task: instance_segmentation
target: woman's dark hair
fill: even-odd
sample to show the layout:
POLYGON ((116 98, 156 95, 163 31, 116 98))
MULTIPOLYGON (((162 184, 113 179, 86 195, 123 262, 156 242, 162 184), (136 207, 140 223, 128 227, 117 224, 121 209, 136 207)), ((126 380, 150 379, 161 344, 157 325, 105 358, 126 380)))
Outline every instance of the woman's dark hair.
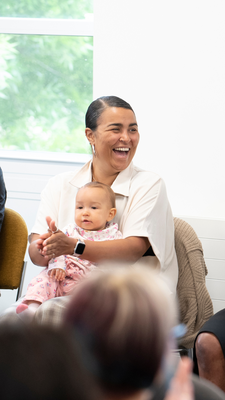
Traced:
POLYGON ((99 118, 105 109, 109 107, 116 107, 121 108, 128 109, 134 112, 132 108, 129 103, 118 97, 114 96, 103 96, 93 101, 89 106, 86 113, 85 120, 86 128, 90 128, 93 131, 95 131, 97 127, 97 122, 99 118))
POLYGON ((0 375, 1 379, 0 392, 0 397, 5 400, 17 399, 30 400, 60 400, 65 399, 72 400, 76 399, 83 400, 95 400, 99 399, 99 393, 94 382, 82 364, 79 352, 81 352, 72 338, 72 333, 67 329, 55 329, 47 326, 18 324, 0 323, 0 375))

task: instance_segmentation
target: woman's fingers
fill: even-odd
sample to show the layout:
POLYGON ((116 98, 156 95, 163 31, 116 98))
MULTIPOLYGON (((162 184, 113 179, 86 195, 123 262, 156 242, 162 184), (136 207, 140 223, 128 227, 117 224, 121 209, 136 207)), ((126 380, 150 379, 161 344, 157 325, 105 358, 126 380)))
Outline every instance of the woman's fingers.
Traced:
POLYGON ((40 235, 40 238, 37 240, 43 240, 41 241, 45 240, 51 236, 51 234, 49 231, 45 233, 40 235))
POLYGON ((48 239, 44 240, 43 245, 43 255, 47 257, 54 258, 62 255, 69 254, 73 254, 74 246, 75 246, 74 239, 69 237, 61 231, 60 230, 55 234, 51 235, 48 239))

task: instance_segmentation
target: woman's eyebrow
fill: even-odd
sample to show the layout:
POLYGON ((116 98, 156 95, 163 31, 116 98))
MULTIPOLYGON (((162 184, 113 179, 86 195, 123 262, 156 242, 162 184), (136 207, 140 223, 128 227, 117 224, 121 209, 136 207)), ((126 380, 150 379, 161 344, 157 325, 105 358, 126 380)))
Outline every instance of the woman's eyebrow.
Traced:
MULTIPOLYGON (((108 127, 115 126, 121 127, 124 125, 120 123, 113 123, 106 126, 108 127)), ((132 123, 128 125, 130 126, 128 127, 134 126, 138 126, 138 124, 136 123, 132 123)))

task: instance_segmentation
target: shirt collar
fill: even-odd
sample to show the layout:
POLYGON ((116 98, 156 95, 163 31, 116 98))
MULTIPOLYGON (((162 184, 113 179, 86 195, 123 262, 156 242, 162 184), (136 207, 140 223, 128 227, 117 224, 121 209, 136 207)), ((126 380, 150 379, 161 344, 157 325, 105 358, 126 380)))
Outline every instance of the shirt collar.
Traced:
MULTIPOLYGON (((124 170, 119 173, 117 177, 113 183, 111 187, 115 193, 124 196, 129 196, 130 180, 131 182, 133 167, 133 162, 131 162, 129 166, 124 170)), ((70 181, 69 183, 74 186, 78 188, 82 187, 83 186, 87 183, 92 181, 92 162, 91 160, 87 163, 86 163, 70 181)))
POLYGON ((69 183, 73 186, 80 188, 86 184, 92 181, 92 170, 91 165, 92 167, 92 162, 91 160, 83 166, 70 181, 69 183))

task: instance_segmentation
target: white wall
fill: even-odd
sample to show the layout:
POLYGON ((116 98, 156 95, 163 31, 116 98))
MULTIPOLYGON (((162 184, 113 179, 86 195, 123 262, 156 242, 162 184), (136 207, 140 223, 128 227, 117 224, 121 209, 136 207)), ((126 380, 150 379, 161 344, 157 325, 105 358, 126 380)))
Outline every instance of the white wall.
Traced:
POLYGON ((115 94, 130 102, 136 113, 142 138, 134 161, 140 166, 159 173, 165 180, 170 201, 174 214, 179 215, 225 219, 225 171, 224 152, 225 112, 225 1, 210 0, 141 0, 137 1, 125 0, 95 0, 94 63, 94 98, 106 94, 115 94))
MULTIPOLYGON (((225 129, 225 2, 221 0, 139 0, 138 2, 129 0, 95 0, 94 62, 94 97, 106 94, 115 94, 130 102, 136 113, 142 138, 135 159, 136 164, 159 173, 165 180, 174 215, 187 218, 196 217, 205 220, 218 220, 225 228, 225 188, 224 145, 223 140, 225 129)), ((28 163, 6 157, 0 158, 0 163, 3 169, 8 191, 7 206, 21 213, 30 229, 33 224, 40 198, 40 192, 49 177, 65 170, 76 169, 78 165, 71 160, 64 162, 48 162, 31 159, 28 163)), ((225 264, 224 259, 219 261, 218 275, 209 274, 208 285, 215 291, 220 283, 225 287, 225 264)), ((9 293, 15 298, 14 292, 2 291, 0 302, 0 311, 12 302, 9 293)), ((39 272, 39 268, 29 262, 26 277, 25 288, 30 279, 39 272)), ((219 294, 215 301, 224 303, 217 304, 217 309, 224 307, 225 295, 219 294)), ((215 232, 216 242, 221 240, 221 233, 215 232)), ((216 265, 209 260, 209 269, 214 270, 216 265)))

